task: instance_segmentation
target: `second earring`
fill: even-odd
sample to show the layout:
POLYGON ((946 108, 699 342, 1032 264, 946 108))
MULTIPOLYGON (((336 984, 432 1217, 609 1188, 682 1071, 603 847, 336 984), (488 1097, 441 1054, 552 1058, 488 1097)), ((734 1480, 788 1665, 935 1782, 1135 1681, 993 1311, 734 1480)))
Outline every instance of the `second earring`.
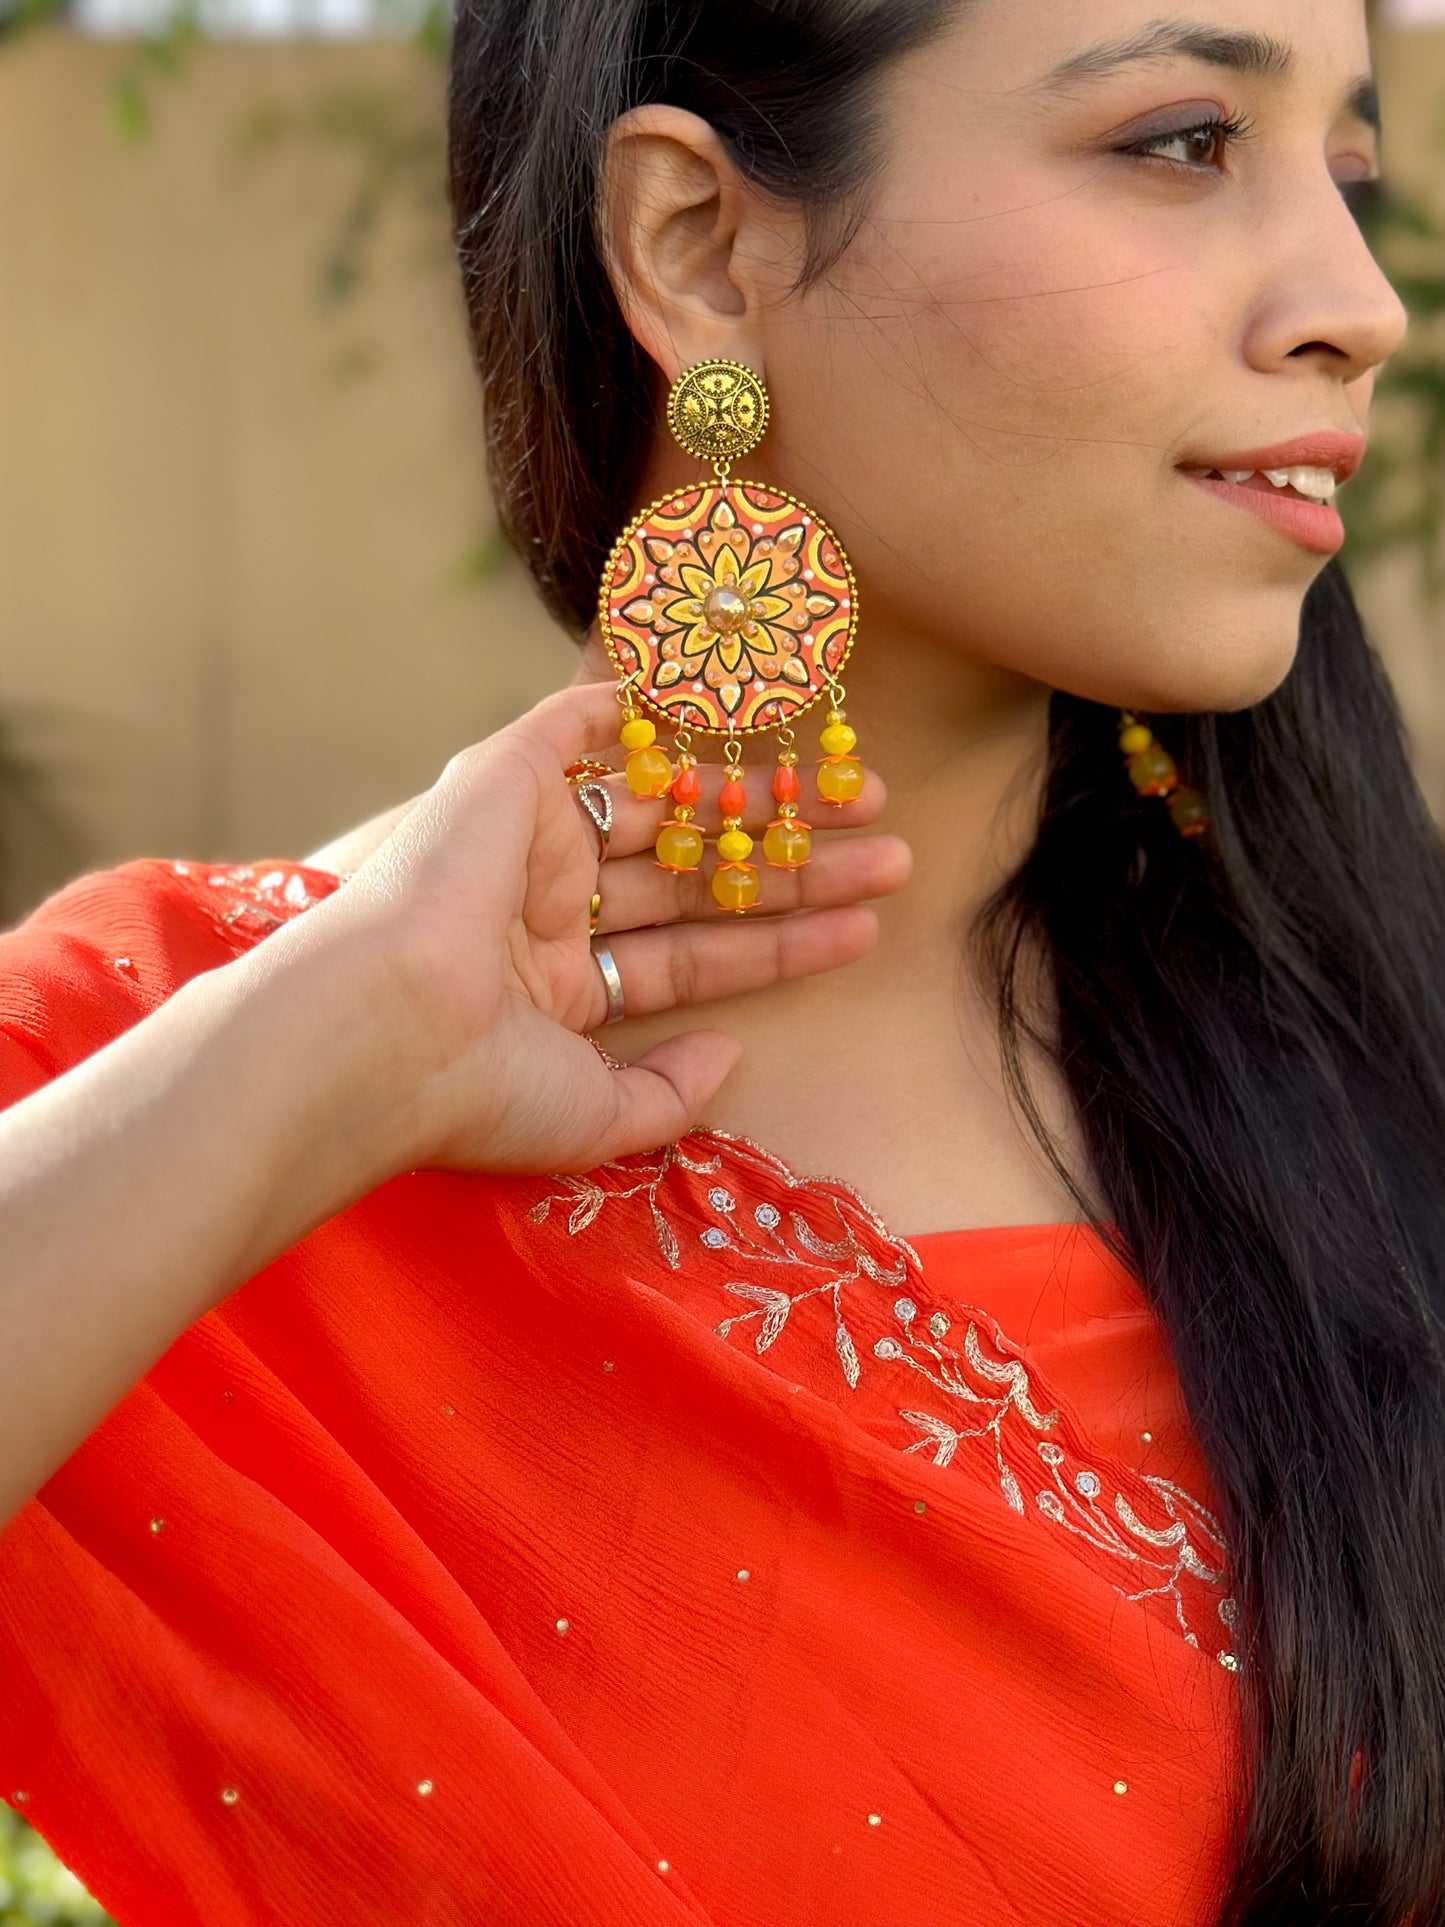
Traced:
POLYGON ((701 864, 706 840, 696 818, 701 792, 694 738, 721 739, 724 766, 711 893, 723 909, 744 914, 761 895, 753 838, 742 824, 747 811, 741 739, 775 731, 779 751, 771 786, 773 809, 762 839, 762 860, 771 867, 793 871, 810 860, 812 827, 800 816, 801 788, 793 724, 804 712, 828 699, 815 783, 822 804, 839 807, 861 795, 864 779, 840 677, 857 629, 857 588, 843 548, 830 527, 800 500, 770 485, 731 477, 731 463, 755 447, 768 425, 768 399, 759 376, 735 361, 709 361, 686 370, 670 391, 667 418, 673 436, 687 452, 712 465, 712 476, 650 505, 617 539, 604 570, 599 600, 601 634, 619 676, 629 785, 636 794, 670 800, 673 810, 657 831, 656 860, 666 869, 685 874, 701 864), (673 756, 656 742, 660 722, 675 731, 673 756))

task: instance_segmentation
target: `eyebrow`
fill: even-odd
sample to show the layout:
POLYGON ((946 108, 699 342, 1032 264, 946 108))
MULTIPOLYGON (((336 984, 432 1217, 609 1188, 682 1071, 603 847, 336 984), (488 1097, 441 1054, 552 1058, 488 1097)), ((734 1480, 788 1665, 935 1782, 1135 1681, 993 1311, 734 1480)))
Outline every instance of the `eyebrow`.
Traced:
MULTIPOLYGON (((1178 56, 1191 57, 1227 70, 1259 78, 1283 81, 1293 73, 1296 64, 1290 47, 1268 34, 1212 28, 1181 20, 1159 20, 1137 33, 1101 43, 1069 57, 1048 71, 1035 85, 1038 91, 1052 91, 1105 78, 1129 65, 1139 63, 1162 64, 1178 56)), ((1341 113, 1354 116, 1379 133, 1381 126, 1377 84, 1368 73, 1355 78, 1347 88, 1341 106, 1341 113)))

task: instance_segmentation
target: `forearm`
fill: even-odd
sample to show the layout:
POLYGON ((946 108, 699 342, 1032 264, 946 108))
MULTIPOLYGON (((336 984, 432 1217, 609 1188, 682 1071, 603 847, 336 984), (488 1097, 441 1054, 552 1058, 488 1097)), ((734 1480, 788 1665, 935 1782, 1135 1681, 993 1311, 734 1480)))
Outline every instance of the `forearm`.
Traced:
POLYGON ((396 1121, 405 1109, 406 1064, 379 1062, 377 988, 362 965, 348 973, 334 956, 289 953, 283 970, 264 944, 248 956, 192 981, 137 1026, 0 1117, 0 1519, 9 1519, 188 1326, 294 1241, 409 1162, 396 1121))

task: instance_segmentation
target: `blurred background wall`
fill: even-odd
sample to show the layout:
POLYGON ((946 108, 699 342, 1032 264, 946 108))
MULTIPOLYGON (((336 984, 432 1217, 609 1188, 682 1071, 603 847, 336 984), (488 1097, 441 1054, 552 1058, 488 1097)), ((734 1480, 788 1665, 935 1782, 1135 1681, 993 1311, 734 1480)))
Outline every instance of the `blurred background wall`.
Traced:
MULTIPOLYGON (((574 652, 535 605, 522 570, 496 543, 482 473, 479 404, 467 357, 441 191, 441 61, 413 36, 218 38, 198 36, 191 18, 149 40, 103 38, 54 23, 0 43, 0 923, 20 914, 67 876, 140 853, 208 858, 299 856, 355 820, 426 787, 450 754, 570 675, 574 652)), ((1445 809, 1445 650, 1440 585, 1445 402, 1438 277, 1445 271, 1445 11, 1436 0, 1404 0, 1376 29, 1390 173, 1443 223, 1403 222, 1390 242, 1410 278, 1427 382, 1381 402, 1398 410, 1398 459, 1360 511, 1377 536, 1354 550, 1354 502, 1377 456, 1345 494, 1351 575, 1405 700, 1424 782, 1445 809)))

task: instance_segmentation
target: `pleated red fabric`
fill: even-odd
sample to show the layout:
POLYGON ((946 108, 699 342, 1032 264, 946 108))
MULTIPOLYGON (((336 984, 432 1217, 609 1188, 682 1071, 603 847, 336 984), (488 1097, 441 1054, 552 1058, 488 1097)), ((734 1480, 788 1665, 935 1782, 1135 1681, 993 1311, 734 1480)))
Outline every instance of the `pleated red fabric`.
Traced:
MULTIPOLYGON (((185 1333, 0 1537, 0 1786, 125 1927, 456 1927, 897 1926, 898 1920, 1007 1927, 1172 1927, 1209 1921, 1237 1811, 1233 1611, 1218 1530, 1163 1338, 1135 1283, 1088 1226, 1017 1227, 898 1238, 845 1185, 799 1176, 757 1145, 704 1129, 576 1178, 401 1175, 321 1226, 185 1333)), ((286 861, 235 868, 146 860, 78 879, 0 941, 0 1098, 15 1101, 337 886, 334 877, 286 861)))

